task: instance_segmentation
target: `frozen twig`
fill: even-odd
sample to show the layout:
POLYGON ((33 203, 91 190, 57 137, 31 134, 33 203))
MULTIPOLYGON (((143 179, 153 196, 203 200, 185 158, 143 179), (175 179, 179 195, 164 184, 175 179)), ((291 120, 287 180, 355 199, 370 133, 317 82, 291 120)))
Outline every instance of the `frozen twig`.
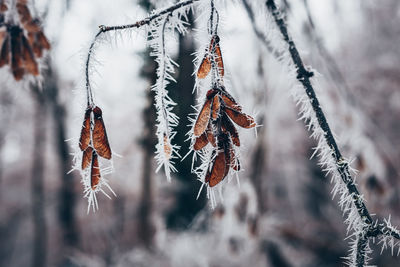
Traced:
MULTIPOLYGON (((310 80, 314 74, 306 69, 300 56, 295 44, 290 36, 285 22, 274 1, 275 0, 267 0, 266 5, 272 16, 285 42, 288 46, 288 50, 293 63, 296 68, 297 74, 297 80, 302 84, 316 117, 316 121, 321 129, 323 138, 329 148, 331 156, 334 160, 336 169, 342 181, 345 185, 347 192, 342 192, 343 208, 348 215, 347 222, 355 232, 357 236, 355 256, 349 259, 349 265, 360 267, 365 266, 368 249, 368 243, 370 237, 383 236, 382 242, 387 243, 387 237, 396 239, 400 239, 399 231, 391 225, 389 219, 383 224, 376 225, 373 220, 365 204, 364 200, 357 187, 350 173, 348 162, 343 157, 340 151, 324 114, 321 108, 320 104, 310 80), (358 220, 354 218, 354 213, 351 207, 352 202, 357 212, 358 220), (351 197, 351 204, 347 201, 346 196, 351 197), (351 225, 359 221, 362 225, 351 225)), ((390 247, 394 248, 394 241, 391 239, 390 247)), ((319 135, 319 132, 314 135, 319 135)))

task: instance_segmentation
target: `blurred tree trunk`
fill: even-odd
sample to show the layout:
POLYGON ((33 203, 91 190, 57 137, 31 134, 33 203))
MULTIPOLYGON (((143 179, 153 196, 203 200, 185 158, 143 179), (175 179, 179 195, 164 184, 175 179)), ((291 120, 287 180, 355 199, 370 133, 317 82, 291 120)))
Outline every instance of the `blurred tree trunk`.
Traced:
MULTIPOLYGON (((179 151, 180 155, 184 155, 188 152, 189 142, 184 142, 187 138, 186 133, 190 131, 189 122, 187 118, 189 114, 193 112, 193 107, 195 104, 195 97, 192 93, 194 85, 194 78, 192 75, 194 71, 193 58, 192 54, 195 52, 195 44, 193 35, 190 28, 188 33, 184 35, 179 35, 179 50, 178 57, 176 61, 178 64, 176 82, 169 85, 170 96, 177 104, 174 109, 174 111, 180 119, 179 125, 176 129, 177 133, 173 141, 182 148, 179 151)), ((186 228, 191 222, 197 214, 205 205, 205 194, 201 194, 198 200, 195 200, 201 184, 197 180, 195 175, 191 173, 191 156, 183 161, 176 161, 176 167, 178 171, 176 174, 179 184, 176 190, 176 202, 173 208, 167 216, 167 227, 176 229, 186 228)), ((190 11, 189 17, 189 27, 194 24, 193 15, 190 11)))
POLYGON ((46 266, 47 248, 47 230, 45 216, 44 180, 45 147, 46 137, 46 102, 43 93, 39 88, 35 86, 34 91, 35 110, 34 111, 34 142, 33 144, 31 190, 32 204, 33 230, 33 244, 32 267, 39 267, 46 266))
POLYGON ((68 144, 65 142, 66 138, 66 114, 64 104, 60 102, 59 95, 59 87, 57 74, 49 62, 45 80, 44 89, 51 109, 50 113, 52 117, 54 128, 54 140, 56 144, 55 148, 59 164, 59 176, 61 180, 61 184, 58 194, 59 201, 58 212, 58 218, 62 232, 62 249, 64 252, 65 257, 62 261, 61 266, 70 266, 69 254, 71 249, 76 248, 79 243, 79 237, 74 210, 75 208, 75 179, 73 173, 68 173, 72 165, 71 159, 69 152, 68 144))

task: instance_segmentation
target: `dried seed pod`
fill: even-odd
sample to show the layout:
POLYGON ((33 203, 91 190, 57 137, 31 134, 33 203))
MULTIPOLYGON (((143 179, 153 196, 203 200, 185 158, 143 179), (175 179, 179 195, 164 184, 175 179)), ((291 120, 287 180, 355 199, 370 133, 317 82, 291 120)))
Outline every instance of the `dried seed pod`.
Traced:
POLYGON ((213 120, 216 120, 218 117, 220 110, 220 103, 221 105, 218 93, 217 95, 215 95, 213 99, 212 110, 212 114, 211 116, 213 120))
POLYGON ((217 155, 214 160, 214 162, 208 182, 210 187, 213 187, 223 180, 225 178, 226 168, 226 160, 225 153, 224 151, 220 151, 217 155))
POLYGON ((51 49, 49 48, 51 47, 49 42, 42 31, 38 31, 40 32, 37 32, 37 39, 41 47, 47 50, 51 49))
POLYGON ((24 23, 24 27, 28 33, 28 34, 31 33, 36 33, 42 30, 41 29, 40 23, 38 19, 34 19, 29 22, 25 24, 24 23))
POLYGON ((82 158, 82 162, 81 166, 82 170, 86 169, 90 164, 92 160, 93 148, 89 146, 89 147, 85 148, 87 149, 83 152, 82 158))
POLYGON ((7 34, 1 47, 0 58, 0 67, 1 67, 9 63, 10 61, 10 38, 8 34, 7 34))
POLYGON ((16 6, 19 17, 22 24, 24 25, 32 21, 32 17, 28 8, 26 4, 22 3, 17 3, 16 6))
POLYGON ((256 126, 255 120, 250 116, 241 112, 234 110, 228 107, 225 107, 224 110, 229 117, 238 125, 244 128, 252 128, 256 126))
POLYGON ((222 92, 221 96, 222 100, 226 106, 232 109, 240 112, 242 111, 242 107, 236 102, 234 98, 225 91, 220 91, 222 92))
POLYGON ((219 73, 222 78, 224 75, 224 66, 223 62, 222 55, 220 47, 219 42, 215 44, 215 60, 217 64, 219 73))
POLYGON ((213 133, 212 127, 210 122, 209 124, 206 132, 208 141, 212 144, 213 147, 216 147, 216 139, 213 133))
POLYGON ((196 150, 200 150, 206 146, 209 142, 208 138, 207 137, 207 133, 205 132, 199 137, 197 137, 195 142, 193 146, 193 149, 196 150))
POLYGON ((101 176, 100 174, 100 170, 99 165, 97 152, 93 151, 92 156, 91 175, 90 174, 91 180, 91 187, 94 191, 95 190, 100 181, 101 176))
POLYGON ((17 26, 13 26, 10 31, 11 41, 11 67, 14 78, 18 81, 21 80, 24 74, 24 71, 22 57, 22 30, 17 26))
POLYGON ((168 137, 164 132, 163 139, 163 144, 164 152, 166 159, 170 159, 172 155, 172 148, 168 137))
POLYGON ((207 126, 210 119, 211 107, 211 99, 208 99, 204 104, 197 118, 196 122, 194 126, 194 136, 199 137, 205 130, 207 126))
POLYGON ((228 132, 232 140, 233 144, 239 147, 240 145, 240 140, 239 135, 235 127, 231 121, 225 113, 224 114, 222 118, 222 130, 228 132))
POLYGON ((212 66, 211 61, 208 55, 206 54, 203 59, 201 63, 197 72, 197 77, 201 79, 203 79, 207 76, 210 71, 212 66))
POLYGON ((91 114, 92 110, 91 108, 87 108, 84 117, 84 119, 81 131, 79 143, 79 148, 80 146, 81 151, 85 151, 89 145, 91 137, 90 134, 90 128, 91 114))
POLYGON ((28 41, 24 35, 22 35, 22 56, 24 63, 25 69, 30 73, 33 75, 37 76, 39 73, 38 65, 36 61, 32 50, 30 45, 28 41))
POLYGON ((111 151, 108 140, 104 123, 102 117, 102 112, 100 108, 96 106, 93 110, 94 118, 94 127, 92 135, 93 139, 93 146, 99 156, 100 156, 107 159, 111 159, 111 151))

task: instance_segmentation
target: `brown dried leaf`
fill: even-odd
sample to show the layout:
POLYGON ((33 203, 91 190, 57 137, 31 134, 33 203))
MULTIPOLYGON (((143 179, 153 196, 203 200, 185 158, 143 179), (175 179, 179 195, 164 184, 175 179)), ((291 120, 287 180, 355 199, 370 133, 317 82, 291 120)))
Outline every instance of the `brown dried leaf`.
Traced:
POLYGON ((214 187, 216 185, 224 179, 226 174, 226 160, 225 153, 224 151, 220 151, 217 155, 214 160, 214 164, 212 168, 211 173, 209 180, 209 185, 210 187, 214 187))
POLYGON ((32 50, 27 39, 26 39, 24 35, 22 35, 22 56, 24 63, 25 69, 30 73, 35 76, 39 74, 39 72, 38 65, 36 61, 32 50))
POLYGON ((226 108, 224 109, 227 115, 238 125, 244 128, 252 128, 256 126, 255 120, 250 116, 241 112, 234 110, 228 107, 224 107, 226 108))
POLYGON ((10 61, 10 37, 7 35, 2 45, 0 55, 0 67, 1 67, 9 63, 10 61))
POLYGON ((38 31, 40 32, 37 32, 37 39, 41 47, 47 50, 51 49, 49 48, 51 47, 49 42, 46 37, 42 31, 38 31))
POLYGON ((80 146, 81 151, 85 151, 89 145, 90 141, 90 122, 91 118, 90 118, 92 110, 90 109, 92 108, 87 108, 86 113, 85 111, 84 119, 81 131, 79 143, 79 148, 80 146))
POLYGON ((231 121, 225 113, 222 118, 222 129, 228 133, 229 133, 230 136, 232 140, 233 144, 239 147, 240 145, 240 140, 239 135, 235 127, 231 121))
POLYGON ((211 115, 213 120, 216 120, 218 117, 220 110, 220 103, 221 105, 220 101, 219 96, 218 94, 214 96, 212 107, 212 115, 211 115))
POLYGON ((98 156, 95 151, 93 151, 92 156, 91 175, 91 186, 93 190, 95 190, 100 181, 101 176, 100 173, 99 163, 98 160, 98 156))
POLYGON ((102 117, 102 112, 100 108, 96 106, 93 110, 94 116, 94 127, 92 137, 93 135, 93 144, 94 148, 98 154, 100 156, 107 159, 111 159, 111 151, 108 140, 104 123, 102 117))
POLYGON ((211 99, 207 99, 200 112, 197 118, 196 122, 194 126, 194 136, 199 137, 205 130, 207 126, 210 119, 211 107, 211 99))
POLYGON ((36 33, 40 31, 41 31, 41 26, 39 20, 35 19, 33 19, 33 20, 25 24, 24 23, 24 27, 28 33, 36 33))
POLYGON ((32 21, 32 17, 28 8, 26 4, 22 3, 17 3, 16 6, 19 17, 22 24, 26 24, 32 21))
POLYGON ((197 151, 200 150, 206 146, 209 142, 208 138, 207 137, 207 133, 205 132, 199 137, 197 137, 195 142, 193 146, 193 149, 197 151))
POLYGON ((212 144, 213 147, 216 147, 216 139, 214 135, 212 130, 211 123, 209 123, 207 130, 207 137, 208 141, 212 144))
POLYGON ((207 76, 211 69, 212 65, 208 55, 206 54, 203 59, 197 72, 197 77, 201 79, 203 79, 207 76))
POLYGON ((82 158, 82 162, 81 166, 82 170, 86 169, 90 164, 92 160, 93 148, 89 146, 89 147, 85 148, 87 149, 83 152, 82 158))

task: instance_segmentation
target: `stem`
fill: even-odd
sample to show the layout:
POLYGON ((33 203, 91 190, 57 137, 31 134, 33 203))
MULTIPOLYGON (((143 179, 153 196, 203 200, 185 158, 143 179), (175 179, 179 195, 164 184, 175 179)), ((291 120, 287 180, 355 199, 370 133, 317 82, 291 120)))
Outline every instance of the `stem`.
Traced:
POLYGON ((89 72, 90 64, 91 57, 93 53, 95 45, 99 37, 103 34, 110 31, 115 31, 135 28, 139 28, 145 25, 149 25, 151 22, 159 17, 178 9, 191 5, 201 0, 188 0, 186 1, 180 2, 164 9, 154 14, 149 16, 144 19, 131 24, 112 26, 107 26, 101 25, 99 26, 100 30, 98 32, 95 36, 89 48, 86 63, 85 76, 86 80, 87 102, 88 106, 92 106, 94 105, 92 89, 90 83, 90 76, 89 72))

